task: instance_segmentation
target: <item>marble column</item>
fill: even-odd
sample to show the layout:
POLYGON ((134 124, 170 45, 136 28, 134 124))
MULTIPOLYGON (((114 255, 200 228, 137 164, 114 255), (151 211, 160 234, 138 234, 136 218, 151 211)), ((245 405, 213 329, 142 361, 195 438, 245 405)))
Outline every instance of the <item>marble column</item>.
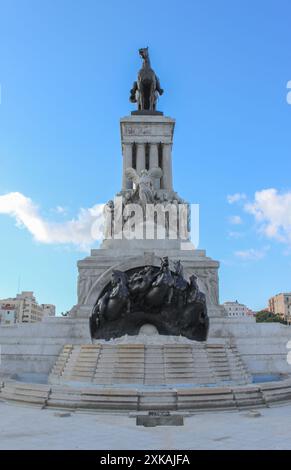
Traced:
POLYGON ((124 144, 123 145, 123 184, 122 186, 123 190, 130 189, 132 188, 132 182, 126 178, 125 172, 127 168, 133 167, 132 166, 132 144, 126 144, 128 143, 124 144))
POLYGON ((136 169, 138 174, 140 175, 141 170, 145 169, 145 144, 143 143, 137 143, 136 146, 136 169))
MULTIPOLYGON (((150 163, 149 167, 150 169, 159 167, 159 161, 158 148, 159 144, 153 143, 155 144, 150 144, 150 153, 149 155, 150 163)), ((156 177, 154 184, 155 189, 160 189, 160 180, 157 178, 156 177)))
POLYGON ((168 191, 172 191, 173 187, 172 182, 172 153, 171 155, 172 145, 170 144, 163 144, 163 167, 162 169, 163 171, 162 188, 168 190, 168 191))

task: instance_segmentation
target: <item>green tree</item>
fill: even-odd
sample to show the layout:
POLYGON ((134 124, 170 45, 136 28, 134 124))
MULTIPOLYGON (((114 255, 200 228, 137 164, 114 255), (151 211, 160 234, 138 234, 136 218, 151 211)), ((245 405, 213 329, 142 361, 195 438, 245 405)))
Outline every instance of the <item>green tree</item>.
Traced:
POLYGON ((279 315, 276 315, 271 312, 266 310, 262 310, 262 311, 257 312, 256 317, 256 322, 278 322, 283 324, 287 324, 286 323, 279 315))

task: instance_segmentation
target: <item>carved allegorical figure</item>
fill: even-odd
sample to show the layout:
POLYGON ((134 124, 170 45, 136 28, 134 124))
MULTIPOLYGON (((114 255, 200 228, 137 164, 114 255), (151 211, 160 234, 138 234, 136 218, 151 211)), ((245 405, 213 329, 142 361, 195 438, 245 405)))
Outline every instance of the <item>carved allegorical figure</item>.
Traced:
POLYGON ((112 238, 113 234, 113 228, 114 208, 114 203, 111 199, 105 204, 103 212, 104 218, 104 232, 103 234, 105 239, 112 238))
POLYGON ((207 281, 208 286, 209 290, 209 297, 211 304, 216 305, 220 304, 219 303, 218 286, 218 279, 217 272, 211 269, 209 269, 207 273, 208 274, 207 281))
POLYGON ((127 168, 126 173, 127 178, 132 180, 135 185, 135 190, 132 197, 136 194, 138 194, 139 199, 142 205, 144 206, 149 203, 155 203, 154 197, 155 193, 154 188, 154 182, 155 178, 161 178, 163 173, 161 169, 157 167, 158 168, 153 168, 149 170, 143 169, 139 175, 134 168, 127 168))

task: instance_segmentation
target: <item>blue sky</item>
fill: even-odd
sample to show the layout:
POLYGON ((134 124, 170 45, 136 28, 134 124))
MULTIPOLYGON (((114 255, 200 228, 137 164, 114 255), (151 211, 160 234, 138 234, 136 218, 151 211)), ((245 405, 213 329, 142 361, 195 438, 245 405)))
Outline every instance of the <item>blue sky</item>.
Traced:
POLYGON ((165 91, 158 108, 177 120, 173 153, 175 189, 188 201, 200 204, 200 248, 205 248, 208 255, 220 261, 220 301, 236 299, 255 309, 264 307, 269 297, 278 292, 291 290, 291 137, 291 106, 286 103, 287 83, 291 78, 291 3, 287 0, 195 0, 122 1, 12 0, 0 1, 0 81, 1 87, 0 128, 0 298, 15 295, 20 277, 20 289, 34 291, 39 301, 56 303, 58 312, 69 309, 76 301, 77 261, 88 254, 75 244, 53 240, 37 241, 28 226, 19 225, 19 211, 31 211, 43 220, 62 223, 77 218, 81 208, 85 210, 111 198, 121 187, 121 151, 118 120, 135 108, 128 100, 129 90, 140 66, 137 48, 149 45, 152 64, 165 91))

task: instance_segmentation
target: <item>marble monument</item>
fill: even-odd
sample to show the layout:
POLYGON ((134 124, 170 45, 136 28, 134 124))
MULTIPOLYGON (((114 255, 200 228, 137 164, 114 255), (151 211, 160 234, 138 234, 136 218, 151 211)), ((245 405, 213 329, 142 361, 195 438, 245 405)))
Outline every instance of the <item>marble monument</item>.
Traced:
POLYGON ((229 318, 219 302, 218 262, 207 256, 205 251, 192 244, 191 233, 192 206, 174 190, 172 156, 175 120, 157 110, 158 99, 163 93, 158 77, 151 67, 148 48, 139 49, 142 66, 130 92, 130 101, 137 104, 137 109, 120 120, 121 145, 123 166, 120 191, 104 206, 104 239, 99 249, 92 249, 90 255, 78 262, 77 302, 66 317, 47 318, 37 324, 0 325, 0 399, 39 404, 46 406, 93 409, 144 410, 156 410, 237 409, 241 406, 266 406, 277 401, 291 400, 290 364, 286 361, 291 338, 290 327, 279 324, 257 324, 253 318, 240 320, 229 318), (257 384, 252 382, 267 375, 277 378, 275 382, 257 384))

